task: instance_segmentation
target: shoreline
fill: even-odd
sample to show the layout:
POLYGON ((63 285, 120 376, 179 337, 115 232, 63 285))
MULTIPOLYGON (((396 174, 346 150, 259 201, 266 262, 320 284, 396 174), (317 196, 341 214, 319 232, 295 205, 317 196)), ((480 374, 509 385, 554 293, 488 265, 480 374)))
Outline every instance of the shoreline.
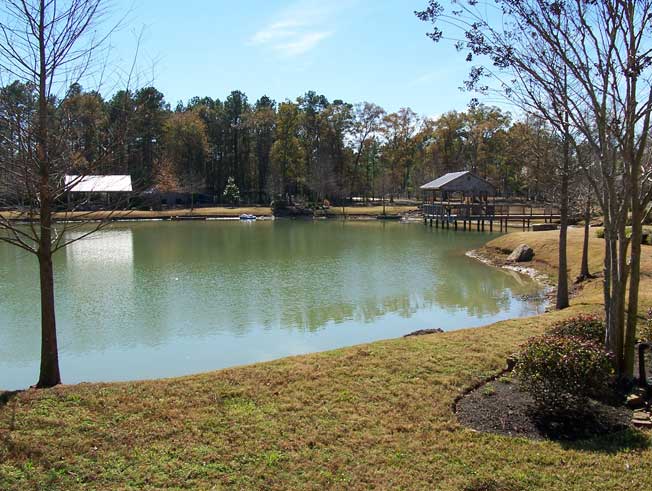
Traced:
POLYGON ((504 261, 500 261, 496 255, 490 255, 487 251, 483 252, 479 249, 473 249, 465 253, 466 256, 481 262, 489 266, 499 269, 503 269, 515 272, 528 277, 540 284, 544 289, 543 293, 547 296, 552 295, 556 290, 556 286, 547 275, 532 266, 528 267, 515 264, 511 264, 504 261))
MULTIPOLYGON (((348 219, 353 220, 375 220, 382 215, 382 207, 358 207, 332 208, 325 213, 318 213, 311 215, 298 215, 284 214, 274 215, 271 208, 267 206, 252 206, 230 207, 216 206, 194 209, 184 208, 154 211, 146 210, 110 210, 82 211, 66 213, 54 213, 54 220, 59 223, 76 222, 98 222, 102 221, 113 222, 156 221, 182 221, 237 220, 242 214, 253 215, 260 220, 293 219, 314 220, 348 219)), ((0 217, 15 223, 33 223, 38 221, 38 217, 29 217, 19 211, 4 210, 0 212, 0 217)), ((415 206, 386 206, 387 215, 399 216, 403 219, 410 219, 419 208, 415 206)))
MULTIPOLYGON (((535 267, 530 260, 529 266, 520 266, 517 264, 508 263, 506 260, 507 254, 504 258, 495 253, 491 253, 486 246, 492 241, 490 240, 480 249, 469 250, 464 255, 494 268, 518 273, 529 278, 541 286, 541 294, 544 301, 544 312, 533 317, 537 317, 554 310, 556 291, 556 285, 549 276, 535 267)), ((574 297, 575 295, 572 291, 570 296, 574 297)))

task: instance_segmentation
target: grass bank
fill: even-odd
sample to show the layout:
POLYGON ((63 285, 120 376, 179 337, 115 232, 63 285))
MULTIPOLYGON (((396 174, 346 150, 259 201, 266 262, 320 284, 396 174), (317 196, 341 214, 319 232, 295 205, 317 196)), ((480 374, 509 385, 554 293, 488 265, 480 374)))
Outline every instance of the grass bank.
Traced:
MULTIPOLYGON (((89 384, 2 395, 0 406, 0 489, 213 489, 320 490, 324 489, 487 490, 648 490, 652 488, 650 434, 630 431, 590 441, 564 444, 480 434, 459 425, 450 407, 463 390, 503 368, 505 358, 527 339, 560 318, 600 308, 599 281, 594 281, 577 294, 570 309, 533 318, 505 321, 483 328, 382 342, 176 379, 133 383, 89 384)), ((556 233, 509 234, 489 243, 485 252, 493 254, 526 241, 537 251, 535 266, 554 274, 556 233)), ((650 249, 644 248, 643 302, 650 303, 652 260, 650 249)), ((571 275, 578 269, 581 234, 572 230, 569 240, 571 275)), ((593 272, 601 270, 601 240, 592 239, 591 262, 593 272)))

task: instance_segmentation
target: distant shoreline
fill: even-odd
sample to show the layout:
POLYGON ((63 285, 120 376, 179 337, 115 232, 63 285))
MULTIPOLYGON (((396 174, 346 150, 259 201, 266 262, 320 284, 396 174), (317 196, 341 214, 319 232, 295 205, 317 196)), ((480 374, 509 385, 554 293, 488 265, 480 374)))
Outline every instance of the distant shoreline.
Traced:
MULTIPOLYGON (((378 216, 383 214, 383 206, 331 208, 324 213, 313 216, 308 215, 295 217, 289 216, 274 216, 270 207, 256 206, 249 207, 213 207, 189 209, 178 209, 155 211, 134 210, 98 211, 84 211, 54 214, 55 221, 63 222, 98 221, 108 220, 115 222, 155 221, 228 220, 237 220, 242 214, 253 215, 262 220, 285 219, 297 218, 311 220, 345 219, 360 220, 375 220, 378 216)), ((386 215, 400 215, 404 217, 415 214, 419 209, 415 206, 386 206, 386 215)), ((12 221, 29 223, 37 221, 38 217, 30 218, 18 211, 0 211, 0 216, 12 221)))

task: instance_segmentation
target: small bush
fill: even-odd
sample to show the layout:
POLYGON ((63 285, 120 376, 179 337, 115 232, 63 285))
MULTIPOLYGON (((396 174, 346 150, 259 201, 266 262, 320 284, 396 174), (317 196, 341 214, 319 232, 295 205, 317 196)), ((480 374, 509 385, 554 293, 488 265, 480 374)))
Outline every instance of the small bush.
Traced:
MULTIPOLYGON (((648 227, 643 227, 643 234, 641 244, 652 245, 652 229, 648 227)), ((604 239, 604 230, 605 229, 601 228, 596 231, 596 237, 604 239)), ((632 231, 632 227, 628 226, 626 229, 626 237, 631 239, 632 231)))
POLYGON ((545 413, 562 415, 567 412, 575 412, 590 398, 603 398, 609 394, 613 375, 613 362, 611 357, 599 344, 576 337, 567 337, 556 335, 546 335, 532 339, 525 344, 516 367, 516 373, 522 383, 522 387, 533 397, 540 410, 545 413))
POLYGON ((581 315, 559 322, 551 327, 548 333, 554 336, 575 337, 587 341, 591 341, 600 344, 604 342, 606 326, 604 320, 598 316, 594 315, 581 315))

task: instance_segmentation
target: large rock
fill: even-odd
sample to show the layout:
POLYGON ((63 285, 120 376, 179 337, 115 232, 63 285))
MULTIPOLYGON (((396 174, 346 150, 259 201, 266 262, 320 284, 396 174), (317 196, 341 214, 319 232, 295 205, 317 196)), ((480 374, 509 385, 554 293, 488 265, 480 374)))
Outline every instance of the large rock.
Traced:
POLYGON ((531 261, 534 257, 534 252, 532 248, 525 244, 521 244, 508 256, 507 260, 511 262, 527 262, 531 261))
POLYGON ((438 328, 434 328, 436 329, 425 329, 416 331, 403 336, 405 338, 417 336, 421 336, 425 335, 434 334, 444 333, 443 329, 438 328))

